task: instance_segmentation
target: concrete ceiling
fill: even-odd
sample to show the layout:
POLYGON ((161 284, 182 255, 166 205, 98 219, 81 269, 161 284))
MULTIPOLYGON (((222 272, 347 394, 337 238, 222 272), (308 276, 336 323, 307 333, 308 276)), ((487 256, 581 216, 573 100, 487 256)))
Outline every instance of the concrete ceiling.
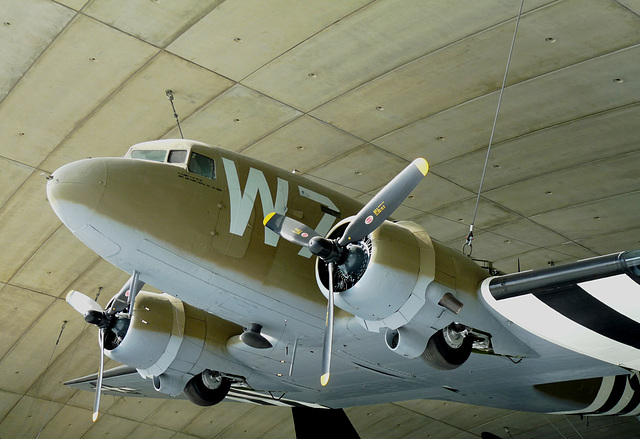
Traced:
MULTIPOLYGON (((253 0, 0 0, 0 247, 0 437, 84 438, 111 437, 159 438, 294 437, 289 410, 229 403, 205 410, 183 401, 144 400, 104 397, 102 418, 92 426, 90 412, 93 395, 60 386, 62 381, 96 371, 98 350, 94 329, 85 327, 62 298, 71 287, 96 296, 103 306, 128 277, 99 258, 70 234, 51 211, 45 196, 45 177, 62 164, 89 156, 121 156, 132 143, 179 136, 165 90, 172 89, 185 136, 229 149, 302 173, 363 201, 416 156, 426 157, 432 172, 396 216, 416 221, 440 241, 461 249, 471 220, 519 5, 518 0, 413 0, 343 0, 339 1, 253 0)), ((508 75, 476 223, 473 257, 493 261, 501 270, 527 269, 640 247, 640 0, 526 0, 508 75)), ((640 435, 640 424, 634 419, 557 417, 431 401, 413 401, 346 410, 363 438, 476 438, 485 430, 510 438, 631 438, 640 435)))

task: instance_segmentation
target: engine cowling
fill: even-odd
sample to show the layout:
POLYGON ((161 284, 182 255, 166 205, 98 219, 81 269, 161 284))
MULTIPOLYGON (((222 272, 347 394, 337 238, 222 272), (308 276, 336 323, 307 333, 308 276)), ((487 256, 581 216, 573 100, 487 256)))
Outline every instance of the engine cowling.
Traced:
POLYGON ((123 324, 117 323, 112 334, 108 334, 105 349, 106 355, 119 362, 136 368, 143 377, 153 379, 156 390, 174 396, 180 394, 189 380, 206 369, 214 367, 220 371, 232 371, 237 374, 242 374, 237 363, 229 360, 226 350, 226 342, 230 338, 243 332, 241 327, 189 305, 167 294, 158 294, 141 291, 136 297, 133 315, 131 320, 121 317, 123 324))
MULTIPOLYGON (((409 222, 392 223, 387 221, 361 241, 349 245, 344 256, 337 265, 334 276, 335 302, 336 306, 355 315, 365 327, 386 327, 397 328, 409 322, 417 313, 424 304, 426 287, 432 282, 435 276, 435 252, 431 240, 426 232, 417 224, 409 222)), ((316 263, 316 279, 323 294, 328 298, 328 271, 326 263, 319 259, 316 263)), ((341 235, 351 219, 346 219, 335 226, 327 237, 334 238, 341 235)))

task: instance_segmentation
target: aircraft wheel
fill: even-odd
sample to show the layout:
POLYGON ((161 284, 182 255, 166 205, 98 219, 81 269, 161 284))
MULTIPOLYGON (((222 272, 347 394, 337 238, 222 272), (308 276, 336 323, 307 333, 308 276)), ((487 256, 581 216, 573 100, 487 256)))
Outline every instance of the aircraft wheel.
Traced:
POLYGON ((206 370, 195 376, 189 381, 185 387, 184 392, 188 399, 193 403, 200 406, 212 406, 222 401, 226 396, 230 390, 231 382, 228 378, 225 378, 214 372, 206 370))
POLYGON ((421 357, 427 364, 436 369, 441 370, 452 370, 463 364, 469 357, 472 349, 473 341, 471 337, 462 335, 458 332, 448 327, 436 332, 428 341, 426 348, 421 357))

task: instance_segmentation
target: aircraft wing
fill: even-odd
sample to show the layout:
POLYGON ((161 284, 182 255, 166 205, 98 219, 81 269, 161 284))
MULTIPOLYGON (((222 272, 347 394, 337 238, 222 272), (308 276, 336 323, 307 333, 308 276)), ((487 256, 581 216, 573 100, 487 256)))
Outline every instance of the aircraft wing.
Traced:
MULTIPOLYGON (((188 399, 182 394, 174 398, 155 390, 152 380, 143 378, 135 368, 127 366, 119 366, 104 372, 102 390, 102 394, 114 396, 125 396, 142 398, 179 399, 188 399)), ((233 385, 223 402, 241 402, 257 404, 301 408, 312 408, 323 409, 327 407, 317 404, 297 401, 266 393, 258 392, 247 387, 237 385, 233 385)), ((97 373, 65 382, 64 385, 86 391, 95 392, 98 374, 97 373)))
MULTIPOLYGON (((337 434, 347 439, 359 439, 359 435, 342 409, 330 409, 322 405, 300 402, 274 395, 258 392, 248 388, 237 385, 233 385, 223 402, 238 402, 285 407, 291 407, 295 429, 296 437, 302 438, 315 437, 332 437, 337 434)), ((119 366, 104 372, 102 388, 102 393, 108 395, 168 399, 172 397, 155 390, 151 379, 143 379, 135 368, 127 366, 119 366)), ((98 373, 71 380, 63 383, 70 387, 95 392, 98 373)), ((187 399, 182 393, 177 399, 187 399)))
POLYGON ((640 370, 640 255, 639 250, 593 258, 566 265, 551 267, 546 269, 488 278, 480 286, 481 299, 489 310, 504 325, 512 330, 514 325, 551 342, 587 356, 630 369, 640 370))

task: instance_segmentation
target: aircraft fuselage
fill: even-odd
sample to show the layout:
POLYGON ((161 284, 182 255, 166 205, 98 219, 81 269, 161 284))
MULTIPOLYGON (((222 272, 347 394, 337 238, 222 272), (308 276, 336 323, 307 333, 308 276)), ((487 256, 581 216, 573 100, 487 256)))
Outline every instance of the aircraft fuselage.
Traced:
MULTIPOLYGON (((299 393, 299 399, 336 407, 417 398, 436 398, 529 410, 573 409, 576 403, 551 399, 533 390, 535 369, 542 368, 557 381, 615 374, 616 368, 591 359, 582 360, 571 352, 533 337, 527 345, 490 315, 477 298, 478 285, 490 275, 465 256, 432 241, 426 232, 413 223, 388 224, 372 238, 382 247, 405 249, 390 258, 375 261, 376 270, 410 281, 412 290, 388 288, 371 297, 377 304, 389 299, 389 310, 375 308, 357 316, 337 309, 335 334, 336 352, 331 385, 319 392, 319 358, 325 322, 326 300, 319 290, 314 258, 309 251, 287 242, 261 224, 264 217, 274 211, 298 219, 323 235, 360 209, 361 204, 305 178, 231 152, 188 141, 153 141, 131 150, 125 158, 94 158, 72 163, 55 171, 47 189, 52 207, 71 231, 101 256, 128 273, 136 270, 143 281, 197 308, 246 328, 255 321, 274 347, 256 352, 238 343, 225 346, 238 368, 221 372, 250 375, 253 387, 299 393), (417 357, 431 334, 457 321, 492 336, 492 355, 474 355, 460 369, 436 372, 417 357), (404 351, 393 352, 385 343, 385 336, 398 329, 408 342, 404 351), (457 312, 438 304, 448 293, 464 306, 457 312), (506 357, 544 357, 536 366, 527 362, 517 367, 506 357), (526 388, 528 401, 523 402, 509 393, 526 388), (504 379, 503 385, 486 384, 498 376, 504 379), (496 392, 488 399, 484 392, 496 392), (580 360, 581 370, 573 370, 580 360)), ((347 309, 358 313, 364 302, 357 297, 347 309)))

